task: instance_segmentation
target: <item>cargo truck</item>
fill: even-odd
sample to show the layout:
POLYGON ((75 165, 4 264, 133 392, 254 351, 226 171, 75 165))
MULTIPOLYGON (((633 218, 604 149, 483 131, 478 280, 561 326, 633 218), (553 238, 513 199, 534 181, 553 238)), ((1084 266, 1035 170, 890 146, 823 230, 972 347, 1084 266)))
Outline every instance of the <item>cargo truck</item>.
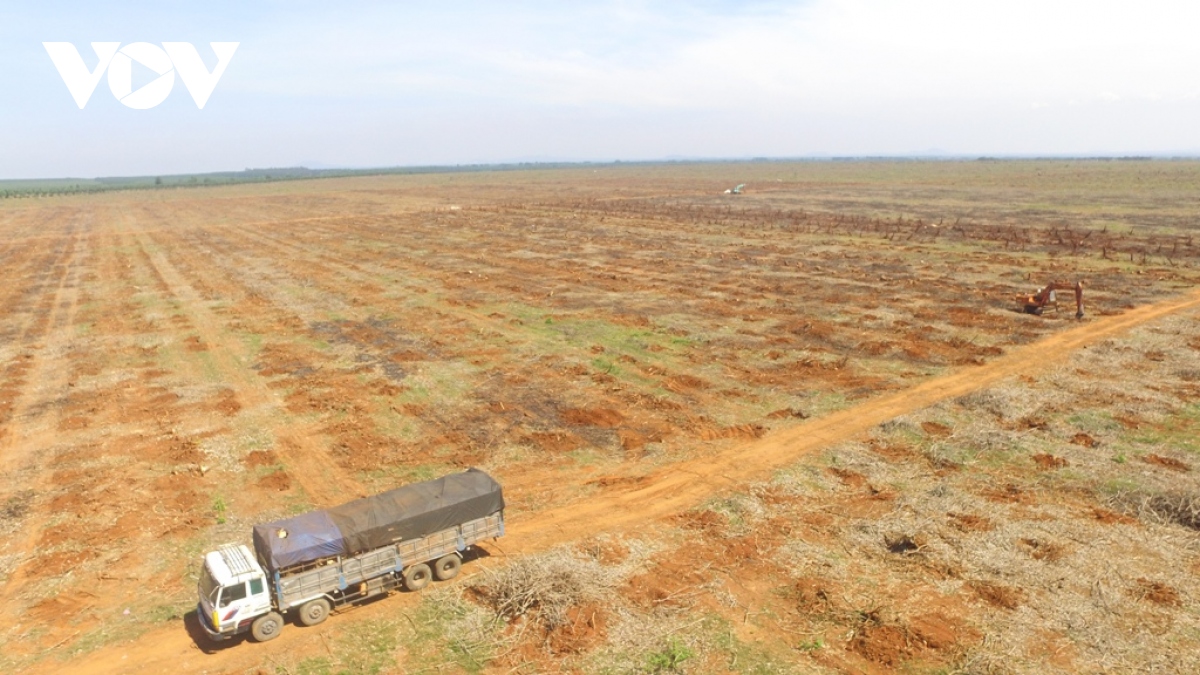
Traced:
POLYGON ((425 587, 432 579, 449 580, 458 574, 464 551, 478 542, 504 535, 503 498, 500 485, 483 471, 474 469, 407 486, 337 506, 253 527, 253 553, 247 545, 227 544, 205 555, 198 583, 200 625, 211 639, 221 641, 249 631, 256 641, 265 641, 278 637, 289 614, 305 627, 322 623, 333 608, 389 592, 401 586, 415 592, 425 587))

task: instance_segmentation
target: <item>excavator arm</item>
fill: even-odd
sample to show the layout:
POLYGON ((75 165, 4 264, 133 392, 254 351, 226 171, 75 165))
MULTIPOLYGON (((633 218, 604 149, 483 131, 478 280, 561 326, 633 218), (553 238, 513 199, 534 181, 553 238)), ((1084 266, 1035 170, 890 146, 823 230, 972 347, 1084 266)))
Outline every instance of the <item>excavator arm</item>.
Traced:
POLYGON ((1072 285, 1066 282, 1054 281, 1039 290, 1034 294, 1025 297, 1023 303, 1025 312, 1030 314, 1041 315, 1047 305, 1053 304, 1057 307, 1055 292, 1061 289, 1074 289, 1076 310, 1075 318, 1080 320, 1084 316, 1083 301, 1083 281, 1078 281, 1072 285))

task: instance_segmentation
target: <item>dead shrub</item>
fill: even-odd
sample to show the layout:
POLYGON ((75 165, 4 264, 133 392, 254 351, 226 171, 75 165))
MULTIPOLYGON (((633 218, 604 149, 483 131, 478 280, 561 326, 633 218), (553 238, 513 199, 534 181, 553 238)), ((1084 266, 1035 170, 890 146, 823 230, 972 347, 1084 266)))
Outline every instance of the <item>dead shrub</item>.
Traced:
POLYGON ((17 520, 24 517, 28 512, 35 493, 29 489, 10 496, 0 508, 0 519, 5 520, 17 520))
POLYGON ((526 617, 551 631, 571 623, 571 612, 589 603, 599 603, 609 596, 618 583, 618 572, 590 558, 579 558, 564 549, 522 558, 500 569, 486 571, 481 581, 473 587, 476 595, 500 617, 510 620, 526 617))
POLYGON ((1200 494, 1180 491, 1153 493, 1141 491, 1128 491, 1115 493, 1109 498, 1113 506, 1126 513, 1151 522, 1168 523, 1180 525, 1200 532, 1200 494))
POLYGON ((1007 403, 1004 398, 991 389, 985 389, 966 394, 958 398, 954 402, 966 410, 987 412, 998 418, 1004 418, 1007 407, 1007 403))
POLYGON ((899 533, 893 533, 884 535, 884 543, 888 551, 895 554, 902 554, 904 555, 920 553, 927 544, 927 539, 923 534, 910 535, 899 533))

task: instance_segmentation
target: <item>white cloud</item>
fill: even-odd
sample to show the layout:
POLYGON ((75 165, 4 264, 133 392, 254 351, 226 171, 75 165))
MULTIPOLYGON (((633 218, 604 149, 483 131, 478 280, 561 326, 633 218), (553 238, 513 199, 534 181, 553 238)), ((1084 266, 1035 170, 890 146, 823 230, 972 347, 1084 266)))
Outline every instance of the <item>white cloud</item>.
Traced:
POLYGON ((1071 0, 1012 0, 1003 4, 944 0, 819 0, 765 11, 740 14, 715 7, 702 11, 676 4, 620 2, 587 10, 511 5, 454 19, 433 11, 344 13, 340 19, 281 24, 261 43, 261 79, 243 86, 298 95, 435 99, 441 96, 469 96, 535 105, 612 106, 628 108, 744 109, 766 105, 801 111, 833 111, 867 105, 920 105, 1007 101, 1057 106, 1071 100, 1126 98, 1177 100, 1194 95, 1200 78, 1200 43, 1192 33, 1200 21, 1200 3, 1152 0, 1137 3, 1071 0))
POLYGON ((816 0, 789 2, 621 0, 584 4, 513 0, 507 3, 279 3, 244 21, 232 4, 215 11, 202 29, 178 36, 182 10, 165 7, 154 21, 127 31, 138 40, 240 40, 240 48, 205 111, 164 109, 139 118, 111 102, 97 101, 79 115, 40 47, 42 39, 134 39, 120 34, 125 16, 94 28, 99 16, 81 16, 65 38, 45 28, 61 21, 50 8, 38 16, 37 36, 0 25, 0 53, 14 78, 0 120, 22 134, 0 134, 0 175, 120 173, 122 168, 96 168, 120 159, 143 167, 166 161, 179 170, 257 166, 306 160, 355 165, 494 161, 535 156, 575 159, 908 153, 934 148, 961 153, 1017 153, 1194 152, 1200 148, 1200 41, 1192 36, 1200 22, 1200 3, 1190 0, 1011 0, 1003 3, 954 0, 816 0), (29 54, 15 54, 16 37, 29 37, 29 54), (62 145, 71 152, 41 153, 36 148, 62 145), (150 129, 163 141, 155 145, 141 142, 150 129), (113 154, 106 142, 128 150, 113 154), (169 158, 152 148, 172 148, 169 158))

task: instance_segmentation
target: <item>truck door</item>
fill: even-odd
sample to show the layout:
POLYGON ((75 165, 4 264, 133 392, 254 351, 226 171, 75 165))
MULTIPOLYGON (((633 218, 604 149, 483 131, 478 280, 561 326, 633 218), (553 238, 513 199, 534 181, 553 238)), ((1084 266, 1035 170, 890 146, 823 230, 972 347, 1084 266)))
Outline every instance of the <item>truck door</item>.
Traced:
POLYGON ((214 612, 215 628, 228 630, 228 626, 246 621, 254 617, 247 595, 247 582, 226 586, 221 588, 214 612))
POLYGON ((257 616, 266 613, 272 609, 271 596, 264 578, 258 577, 249 580, 248 612, 247 616, 257 616))

